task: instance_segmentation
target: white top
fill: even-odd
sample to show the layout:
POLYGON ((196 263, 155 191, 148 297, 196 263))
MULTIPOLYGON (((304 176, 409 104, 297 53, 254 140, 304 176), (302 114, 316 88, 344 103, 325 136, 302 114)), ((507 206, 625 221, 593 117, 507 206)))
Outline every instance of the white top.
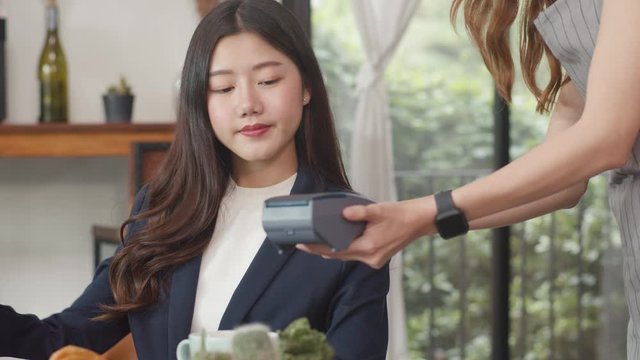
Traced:
POLYGON ((289 195, 296 178, 296 174, 280 183, 264 188, 246 188, 238 186, 232 181, 223 199, 216 225, 211 241, 203 253, 198 282, 191 328, 191 332, 199 333, 203 330, 210 331, 218 330, 220 322, 232 296, 259 249, 266 238, 266 234, 262 226, 262 209, 264 201, 271 197, 289 195))

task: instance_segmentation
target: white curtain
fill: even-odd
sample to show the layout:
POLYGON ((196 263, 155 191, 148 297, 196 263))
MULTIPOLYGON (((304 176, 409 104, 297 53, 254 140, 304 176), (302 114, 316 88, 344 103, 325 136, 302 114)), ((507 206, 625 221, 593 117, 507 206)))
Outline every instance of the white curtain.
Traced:
MULTIPOLYGON (((358 100, 354 128, 351 142, 350 177, 355 190, 378 201, 395 201, 397 196, 393 173, 394 169, 391 133, 391 125, 388 113, 388 99, 383 80, 385 70, 417 7, 419 0, 351 0, 353 11, 365 54, 366 60, 359 73, 357 81, 358 91, 358 100)), ((404 302, 402 286, 402 253, 393 257, 391 264, 391 285, 388 298, 389 320, 389 347, 387 358, 393 360, 408 359, 404 302)))

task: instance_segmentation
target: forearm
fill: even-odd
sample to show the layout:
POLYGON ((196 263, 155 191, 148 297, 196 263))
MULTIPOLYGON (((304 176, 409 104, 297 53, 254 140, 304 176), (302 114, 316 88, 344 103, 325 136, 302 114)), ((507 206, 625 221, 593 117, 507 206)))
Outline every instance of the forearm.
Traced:
POLYGON ((474 220, 470 222, 470 229, 482 229, 502 227, 521 222, 537 217, 562 208, 569 208, 575 206, 577 202, 587 189, 588 182, 581 182, 564 190, 536 201, 474 220))
POLYGON ((613 155, 610 147, 614 146, 613 141, 597 133, 607 134, 605 129, 586 129, 584 123, 578 123, 561 134, 549 139, 520 158, 492 174, 453 191, 454 202, 464 211, 470 221, 541 200, 604 171, 620 165, 620 158, 613 155))
POLYGON ((471 217, 470 226, 474 229, 499 227, 523 221, 562 208, 572 207, 584 193, 591 173, 599 173, 601 167, 608 167, 611 161, 607 158, 599 165, 590 161, 590 156, 602 160, 601 156, 593 156, 602 152, 583 150, 592 147, 596 149, 604 143, 600 139, 607 128, 600 131, 587 130, 585 134, 580 123, 585 103, 584 99, 573 83, 569 81, 562 88, 550 119, 545 142, 525 156, 481 181, 487 183, 496 178, 495 183, 502 181, 503 185, 496 185, 491 189, 504 190, 511 186, 512 191, 517 191, 519 195, 523 195, 523 191, 532 190, 533 194, 524 198, 522 203, 510 196, 505 200, 515 200, 504 204, 497 204, 499 209, 495 212, 489 211, 475 218, 471 217), (571 154, 579 158, 568 161, 566 155, 571 146, 576 148, 571 154), (541 180, 540 171, 546 171, 550 174, 541 180), (593 169, 584 168, 583 163, 596 165, 593 169), (575 177, 567 177, 559 172, 565 171, 575 177), (556 159, 554 153, 565 158, 556 159), (534 192, 539 184, 538 195, 534 192), (585 172, 581 175, 575 168, 585 172), (512 177, 503 181, 499 178, 512 177), (517 177, 511 173, 516 173, 521 176, 517 177), (557 190, 552 189, 554 184, 557 190), (572 137, 577 140, 570 141, 572 137), (522 182, 519 186, 517 180, 522 182))
MULTIPOLYGON (((476 219, 470 222, 470 228, 475 229, 500 227, 520 222, 563 208, 573 207, 584 193, 589 180, 572 184, 567 188, 537 200, 476 219)), ((546 136, 547 140, 559 136, 565 131, 578 122, 582 116, 585 103, 583 98, 573 82, 569 81, 562 88, 551 116, 546 136)))
POLYGON ((72 344, 84 347, 99 352, 105 351, 130 332, 127 317, 108 321, 92 320, 92 318, 103 313, 100 304, 113 304, 113 299, 108 280, 109 258, 98 266, 93 280, 81 296, 77 298, 71 306, 63 311, 44 319, 31 315, 25 315, 17 313, 10 307, 0 305, 0 356, 7 355, 23 358, 34 359, 47 359, 51 353, 65 345, 72 344))
POLYGON ((52 341, 49 329, 35 315, 25 315, 16 313, 11 307, 0 305, 0 356, 9 356, 22 358, 39 359, 47 359, 54 349, 54 344, 55 340, 52 341))

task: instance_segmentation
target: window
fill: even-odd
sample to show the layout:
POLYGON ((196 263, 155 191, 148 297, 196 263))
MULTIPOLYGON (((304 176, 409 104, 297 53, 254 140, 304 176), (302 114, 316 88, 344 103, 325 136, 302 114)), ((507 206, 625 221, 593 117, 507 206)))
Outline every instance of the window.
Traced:
MULTIPOLYGON (((608 212, 606 196, 606 178, 601 176, 591 180, 590 190, 576 209, 561 211, 514 226, 512 230, 511 337, 511 353, 514 358, 531 359, 603 359, 624 358, 626 318, 626 308, 622 291, 620 246, 614 223, 608 212)), ((489 172, 493 165, 493 83, 476 50, 471 44, 461 24, 456 35, 449 21, 449 2, 422 1, 386 73, 385 79, 390 101, 390 114, 393 127, 394 157, 399 198, 410 198, 461 185, 489 172)), ((471 233, 462 239, 444 241, 438 238, 420 239, 405 250, 404 280, 410 353, 412 359, 490 359, 490 298, 491 232, 481 231, 471 233)), ((312 0, 313 43, 326 79, 344 153, 348 153, 356 96, 355 81, 363 56, 349 1, 312 0)), ((543 116, 535 114, 535 100, 521 83, 516 85, 511 106, 512 158, 517 157, 543 140, 548 121, 543 116)))

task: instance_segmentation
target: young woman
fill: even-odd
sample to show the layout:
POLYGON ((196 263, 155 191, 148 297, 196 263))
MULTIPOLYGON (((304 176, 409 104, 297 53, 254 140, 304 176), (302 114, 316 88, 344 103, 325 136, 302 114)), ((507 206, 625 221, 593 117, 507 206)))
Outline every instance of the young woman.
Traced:
POLYGON ((374 267, 380 267, 395 253, 422 235, 439 233, 448 236, 460 235, 467 231, 467 221, 471 229, 502 226, 534 217, 561 208, 575 205, 584 192, 590 177, 611 169, 610 194, 611 206, 620 226, 624 249, 624 277, 631 318, 628 335, 628 359, 640 359, 640 214, 637 210, 640 206, 640 139, 640 65, 640 2, 636 0, 531 0, 521 2, 510 0, 453 0, 452 19, 462 9, 468 31, 479 49, 503 96, 508 99, 513 82, 514 67, 507 35, 518 14, 519 6, 523 8, 520 38, 521 64, 525 81, 539 101, 538 111, 553 109, 547 139, 540 145, 495 173, 449 192, 406 201, 345 209, 344 215, 351 220, 367 220, 368 224, 365 234, 343 252, 334 255, 324 247, 305 247, 310 251, 330 257, 363 261, 374 267), (536 83, 536 73, 543 57, 548 60, 550 79, 542 90, 536 83))
POLYGON ((101 353, 131 332, 140 359, 174 359, 178 342, 200 329, 231 329, 242 323, 261 322, 277 331, 299 317, 307 317, 314 328, 324 332, 340 359, 384 359, 387 341, 387 319, 385 299, 389 286, 388 269, 374 270, 361 263, 326 260, 293 249, 281 255, 266 237, 261 225, 261 209, 264 199, 277 195, 350 189, 340 156, 322 75, 307 38, 290 12, 273 0, 233 0, 222 3, 203 19, 192 37, 183 69, 179 116, 174 143, 158 176, 137 196, 130 219, 125 222, 127 236, 123 246, 113 258, 102 263, 85 292, 67 310, 43 320, 15 313, 10 307, 0 305, 0 354, 42 360, 64 345, 75 344, 101 353))

